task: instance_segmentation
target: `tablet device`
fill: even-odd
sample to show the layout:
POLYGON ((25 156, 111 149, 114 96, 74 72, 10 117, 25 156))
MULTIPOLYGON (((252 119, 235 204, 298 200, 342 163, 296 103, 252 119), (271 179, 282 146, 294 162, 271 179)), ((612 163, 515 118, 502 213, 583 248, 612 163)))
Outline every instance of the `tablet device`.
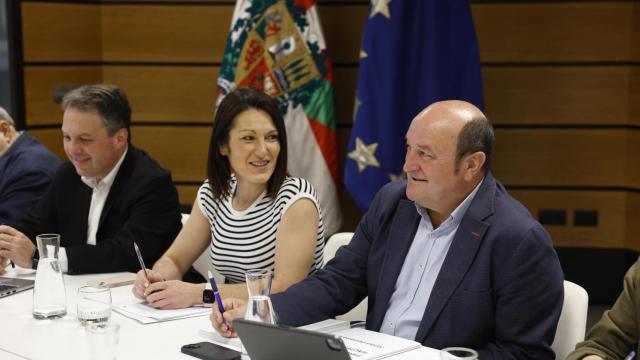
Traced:
POLYGON ((14 294, 21 291, 27 290, 33 288, 34 281, 32 280, 20 279, 14 278, 0 277, 0 298, 14 294))
POLYGON ((233 325, 239 336, 248 354, 252 360, 271 360, 294 359, 317 360, 351 360, 343 341, 335 335, 317 332, 284 326, 272 325, 241 319, 233 320, 233 325))

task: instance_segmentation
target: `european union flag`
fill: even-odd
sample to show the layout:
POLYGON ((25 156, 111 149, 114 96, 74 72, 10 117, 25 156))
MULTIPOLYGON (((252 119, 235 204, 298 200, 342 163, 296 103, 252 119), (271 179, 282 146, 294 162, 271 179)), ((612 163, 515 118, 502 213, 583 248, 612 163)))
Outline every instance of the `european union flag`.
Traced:
POLYGON ((347 153, 344 178, 345 186, 361 209, 366 211, 377 191, 388 182, 402 177, 406 143, 405 136, 410 122, 420 111, 433 102, 449 99, 457 99, 469 101, 482 109, 483 97, 478 48, 470 7, 467 0, 372 0, 362 42, 354 115, 354 121, 347 153))

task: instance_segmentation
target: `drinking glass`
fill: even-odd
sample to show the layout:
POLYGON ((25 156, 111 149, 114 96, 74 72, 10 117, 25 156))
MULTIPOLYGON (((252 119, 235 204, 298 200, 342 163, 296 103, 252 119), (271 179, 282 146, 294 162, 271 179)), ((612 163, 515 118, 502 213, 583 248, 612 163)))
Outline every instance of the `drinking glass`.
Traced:
POLYGON ((109 287, 84 286, 78 289, 77 302, 77 313, 78 319, 83 326, 90 324, 103 324, 108 322, 111 314, 111 293, 109 287))
POLYGON ((245 319, 271 324, 275 324, 276 322, 271 301, 269 296, 272 279, 272 274, 271 270, 250 270, 245 273, 246 284, 248 291, 248 299, 247 308, 245 314, 245 319))
POLYGON ((99 325, 95 324, 89 325, 85 328, 88 332, 91 358, 93 360, 116 360, 116 354, 117 346, 119 339, 119 334, 120 326, 112 323, 106 323, 99 325))
POLYGON ((62 317, 66 315, 66 295, 63 275, 58 262, 58 252, 60 244, 60 234, 41 234, 36 236, 37 245, 39 254, 39 259, 36 272, 33 295, 33 302, 32 313, 34 318, 39 319, 50 319, 62 317))
POLYGON ((474 350, 468 348, 460 347, 450 347, 440 350, 440 360, 478 360, 478 353, 474 350))

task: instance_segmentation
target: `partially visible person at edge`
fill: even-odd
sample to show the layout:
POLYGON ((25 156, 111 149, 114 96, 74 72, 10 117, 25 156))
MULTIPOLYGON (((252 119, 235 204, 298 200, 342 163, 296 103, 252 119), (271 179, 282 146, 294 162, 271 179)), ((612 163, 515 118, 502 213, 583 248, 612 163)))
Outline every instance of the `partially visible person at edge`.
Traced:
POLYGON ((577 344, 576 349, 566 359, 571 360, 603 360, 624 359, 632 351, 639 352, 638 344, 640 343, 640 259, 633 264, 624 277, 623 290, 612 308, 604 313, 600 321, 593 326, 588 332, 585 341, 577 344))
POLYGON ((4 108, 0 107, 0 225, 14 222, 24 215, 27 210, 34 205, 43 194, 51 182, 57 168, 60 163, 59 159, 36 139, 30 136, 25 132, 16 130, 14 121, 4 108))
POLYGON ((180 281, 181 277, 206 248, 210 248, 210 256, 214 268, 225 277, 226 283, 218 286, 223 297, 248 298, 243 274, 250 269, 273 269, 272 294, 283 291, 321 268, 324 243, 322 215, 315 190, 307 180, 287 176, 287 140, 284 121, 276 100, 258 90, 242 88, 229 93, 220 104, 216 113, 210 142, 207 166, 208 178, 200 188, 188 220, 170 248, 154 265, 146 278, 142 271, 138 273, 133 290, 134 295, 157 308, 182 308, 212 300, 212 296, 206 296, 211 287, 208 283, 191 284, 180 281))
POLYGON ((47 192, 14 226, 0 226, 0 260, 9 259, 21 267, 37 267, 39 256, 35 243, 37 234, 54 233, 61 235, 61 247, 59 251, 59 262, 62 271, 74 274, 115 272, 122 271, 136 272, 141 268, 133 247, 134 239, 138 244, 145 261, 152 263, 168 248, 181 226, 177 192, 168 171, 164 170, 145 152, 132 145, 130 133, 131 109, 125 93, 113 85, 88 85, 74 89, 63 97, 62 137, 65 152, 69 160, 60 165, 47 192))
MULTIPOLYGON (((492 127, 482 112, 471 104, 461 101, 444 101, 432 104, 414 118, 406 135, 405 171, 408 180, 392 182, 381 189, 357 228, 350 243, 338 251, 334 258, 320 271, 282 293, 272 295, 271 300, 281 323, 296 326, 320 321, 347 312, 368 295, 367 329, 413 340, 432 348, 459 346, 477 349, 480 359, 555 359, 551 346, 563 303, 563 273, 549 235, 521 204, 511 197, 490 171, 491 157, 494 135, 492 127)), ((246 304, 243 300, 226 298, 223 302, 225 310, 223 317, 214 307, 211 318, 214 326, 225 336, 236 336, 231 320, 243 316, 246 304)))

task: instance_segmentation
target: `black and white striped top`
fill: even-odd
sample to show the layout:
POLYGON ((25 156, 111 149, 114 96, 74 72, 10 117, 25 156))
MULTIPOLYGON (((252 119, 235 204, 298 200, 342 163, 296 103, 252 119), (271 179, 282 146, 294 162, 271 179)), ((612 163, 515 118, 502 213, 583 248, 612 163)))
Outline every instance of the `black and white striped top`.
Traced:
MULTIPOLYGON (((242 211, 235 211, 232 206, 232 195, 221 201, 214 202, 208 180, 198 189, 197 199, 200 209, 207 218, 211 228, 211 236, 210 255, 213 266, 221 274, 225 276, 226 280, 232 283, 245 282, 244 275, 245 271, 253 269, 274 269, 275 260, 276 232, 282 217, 289 207, 296 201, 303 198, 310 199, 318 207, 319 215, 314 262, 310 269, 309 274, 313 273, 322 266, 324 245, 324 229, 321 210, 315 190, 309 182, 301 178, 287 177, 280 189, 275 200, 271 202, 264 191, 250 207, 242 211)), ((236 179, 233 175, 231 181, 231 194, 235 193, 236 179)))

